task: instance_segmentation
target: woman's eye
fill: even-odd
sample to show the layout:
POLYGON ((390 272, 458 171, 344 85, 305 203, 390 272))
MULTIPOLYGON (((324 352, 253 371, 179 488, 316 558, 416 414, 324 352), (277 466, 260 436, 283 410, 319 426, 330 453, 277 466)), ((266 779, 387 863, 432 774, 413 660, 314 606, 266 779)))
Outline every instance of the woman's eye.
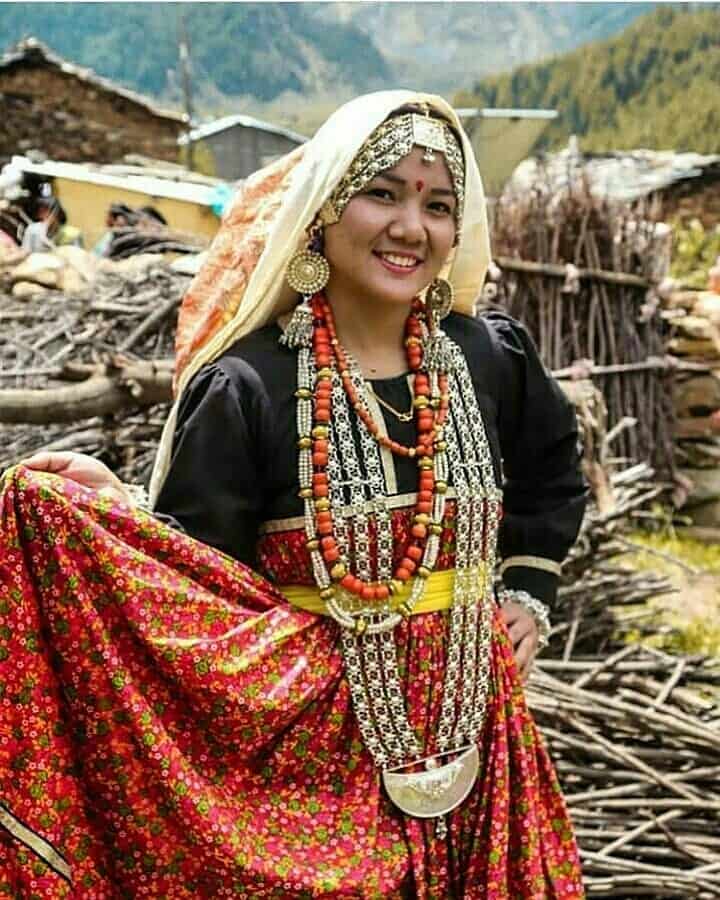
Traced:
POLYGON ((448 204, 441 201, 436 201, 429 204, 429 208, 434 212, 445 215, 451 215, 453 211, 451 207, 448 204))
POLYGON ((369 189, 366 193, 370 196, 379 197, 377 198, 388 200, 393 200, 394 196, 391 190, 387 188, 379 187, 375 187, 369 189))

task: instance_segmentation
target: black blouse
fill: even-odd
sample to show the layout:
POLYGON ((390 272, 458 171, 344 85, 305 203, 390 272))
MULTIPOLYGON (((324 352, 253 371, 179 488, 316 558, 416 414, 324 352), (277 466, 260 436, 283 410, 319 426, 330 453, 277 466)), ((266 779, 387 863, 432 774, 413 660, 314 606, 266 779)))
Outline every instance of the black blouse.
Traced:
MULTIPOLYGON (((273 323, 241 339, 214 362, 200 370, 185 391, 180 404, 169 472, 156 503, 156 511, 171 516, 187 533, 250 565, 255 565, 255 545, 263 522, 302 516, 302 502, 298 497, 296 410, 296 352, 278 343, 280 328, 273 323)), ((499 550, 505 585, 526 590, 548 603, 555 597, 559 566, 576 537, 585 507, 586 489, 579 467, 578 438, 574 410, 557 384, 545 371, 527 331, 509 316, 493 312, 476 318, 451 313, 442 326, 465 353, 485 423, 498 479, 504 489, 504 517, 501 525, 499 550)), ((397 410, 408 410, 412 397, 408 376, 372 380, 373 392, 397 410)), ((409 494, 417 489, 417 466, 411 459, 393 457, 396 494, 409 494)), ((380 406, 389 437, 406 444, 414 442, 414 422, 404 423, 380 406)))

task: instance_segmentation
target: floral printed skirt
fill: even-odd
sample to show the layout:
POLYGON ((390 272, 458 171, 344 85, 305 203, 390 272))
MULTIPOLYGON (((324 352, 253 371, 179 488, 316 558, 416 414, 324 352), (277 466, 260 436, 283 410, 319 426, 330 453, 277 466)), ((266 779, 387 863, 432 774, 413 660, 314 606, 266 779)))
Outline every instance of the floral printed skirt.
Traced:
MULTIPOLYGON (((404 816, 386 798, 355 721, 333 621, 291 608, 274 585, 255 572, 143 513, 118 506, 62 478, 17 468, 7 473, 0 501, 0 896, 19 898, 410 898, 539 900, 584 897, 576 844, 555 774, 527 709, 504 626, 496 619, 492 651, 491 684, 478 781, 467 801, 450 815, 447 838, 436 838, 433 824, 404 816)), ((444 613, 414 616, 398 629, 399 655, 410 719, 422 734, 431 734, 439 711, 446 636, 444 613)))

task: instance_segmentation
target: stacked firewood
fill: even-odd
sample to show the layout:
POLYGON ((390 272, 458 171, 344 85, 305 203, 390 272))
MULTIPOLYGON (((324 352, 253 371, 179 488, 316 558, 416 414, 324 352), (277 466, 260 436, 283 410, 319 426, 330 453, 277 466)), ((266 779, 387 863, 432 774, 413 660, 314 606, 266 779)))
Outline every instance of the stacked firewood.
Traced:
POLYGON ((626 534, 638 517, 647 517, 647 503, 661 490, 647 464, 620 471, 610 478, 612 501, 602 513, 593 503, 577 545, 565 566, 551 645, 541 658, 528 686, 529 702, 551 752, 577 832, 589 897, 720 898, 720 660, 697 656, 676 656, 651 646, 663 634, 648 598, 656 599, 671 590, 666 578, 652 572, 639 572, 622 563, 623 555, 634 546, 626 534))
POLYGON ((99 457, 129 482, 141 482, 147 477, 170 399, 174 334, 180 300, 191 278, 158 259, 146 257, 129 265, 111 265, 96 275, 91 288, 71 296, 51 289, 30 300, 0 293, 0 469, 39 449, 72 449, 99 457))
POLYGON ((653 211, 611 202, 593 195, 582 181, 560 193, 541 181, 520 196, 506 193, 495 204, 493 218, 493 246, 496 261, 482 303, 499 306, 527 325, 547 366, 561 376, 574 377, 575 372, 591 378, 604 395, 611 427, 629 418, 635 421, 634 428, 623 428, 615 435, 614 454, 626 460, 649 459, 658 471, 667 475, 674 469, 673 416, 669 382, 670 372, 665 355, 665 324, 661 314, 659 286, 668 272, 670 259, 670 229, 654 220, 653 211))
POLYGON ((676 417, 676 454, 680 473, 685 480, 684 511, 698 527, 716 529, 720 538, 720 376, 720 294, 709 290, 703 291, 678 289, 669 294, 664 303, 664 314, 673 331, 668 347, 677 359, 674 398, 676 417))
POLYGON ((719 897, 720 889, 720 710, 701 691, 720 686, 720 669, 711 670, 703 660, 673 657, 631 643, 605 658, 542 662, 529 685, 529 701, 552 754, 578 835, 588 896, 640 897, 719 897))

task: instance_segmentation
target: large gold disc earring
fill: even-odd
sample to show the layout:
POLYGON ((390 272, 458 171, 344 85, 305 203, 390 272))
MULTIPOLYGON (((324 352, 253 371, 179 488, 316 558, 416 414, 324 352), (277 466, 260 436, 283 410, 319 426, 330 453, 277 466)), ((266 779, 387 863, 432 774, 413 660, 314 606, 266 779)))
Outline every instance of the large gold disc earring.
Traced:
POLYGON ((450 312, 452 308, 454 300, 454 291, 451 283, 444 279, 440 278, 436 278, 430 284, 427 289, 425 297, 426 308, 433 327, 437 327, 440 321, 446 317, 450 312))
POLYGON ((304 249, 296 252, 291 258, 286 269, 286 279, 291 288, 302 295, 313 295, 324 289, 329 280, 330 270, 328 262, 322 254, 311 249, 304 249))

